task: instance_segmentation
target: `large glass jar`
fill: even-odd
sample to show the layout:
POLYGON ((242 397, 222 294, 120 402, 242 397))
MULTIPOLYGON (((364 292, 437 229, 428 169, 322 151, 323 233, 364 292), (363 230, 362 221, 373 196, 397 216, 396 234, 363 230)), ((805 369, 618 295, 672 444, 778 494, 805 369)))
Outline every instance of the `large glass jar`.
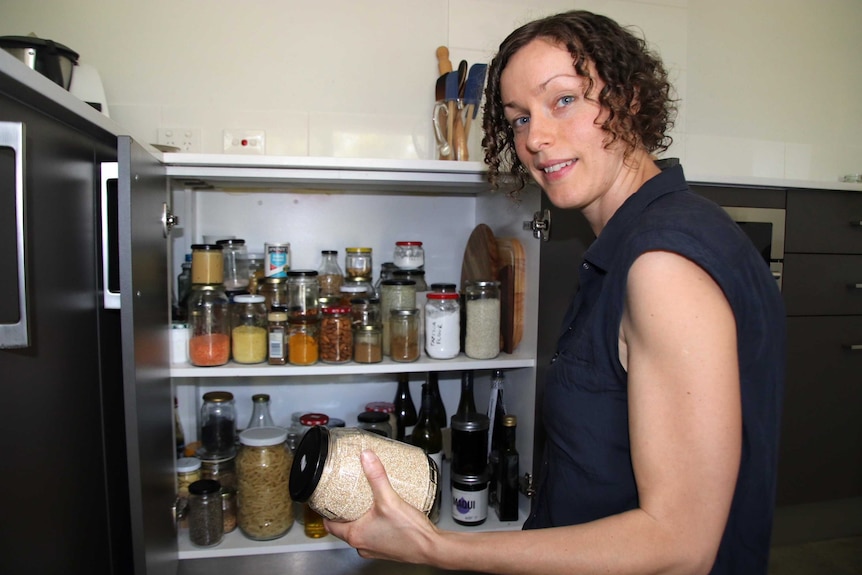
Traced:
POLYGON ((222 249, 224 276, 223 282, 227 290, 247 289, 249 284, 249 264, 247 247, 244 239, 223 239, 216 242, 222 249))
POLYGON ((235 455, 236 423, 236 414, 234 397, 232 393, 227 391, 212 391, 204 394, 201 408, 199 437, 201 441, 201 448, 207 458, 229 457, 235 455))
POLYGON ((338 254, 337 250, 321 250, 322 261, 318 271, 318 276, 320 287, 320 297, 334 296, 338 296, 340 288, 343 282, 343 273, 337 261, 338 254))
POLYGON ((381 287, 381 316, 383 319, 383 349, 384 355, 390 355, 390 312, 394 309, 412 309, 416 308, 416 288, 414 280, 402 280, 393 279, 383 281, 381 287))
POLYGON ((241 446, 237 459, 238 526, 244 535, 255 540, 269 540, 278 538, 287 533, 294 521, 293 507, 288 488, 292 455, 286 447, 287 430, 279 427, 256 427, 242 432, 239 437, 241 446))
POLYGON ((261 363, 267 360, 267 312, 264 295, 235 295, 232 311, 231 347, 233 360, 238 363, 247 364, 261 363))
POLYGON ((491 359, 497 356, 500 350, 500 301, 499 282, 493 281, 477 281, 467 283, 465 292, 466 322, 466 331, 464 351, 467 356, 474 359, 491 359))
POLYGON ((361 277, 368 278, 372 277, 373 272, 372 261, 372 249, 367 247, 346 247, 345 272, 347 277, 361 277))
POLYGON ((215 284, 194 284, 188 299, 188 319, 189 333, 188 356, 191 364, 203 367, 225 365, 230 357, 230 302, 220 282, 215 284))
POLYGON ((276 306, 287 306, 287 277, 265 277, 258 285, 258 294, 265 296, 265 303, 267 310, 271 310, 276 306))
POLYGON ((320 321, 318 316, 290 316, 288 320, 288 359, 291 364, 304 366, 311 365, 317 362, 319 358, 319 337, 320 321))
POLYGON ((460 296, 456 293, 429 292, 426 296, 425 315, 424 347, 427 355, 435 359, 450 359, 458 356, 460 349, 460 296))
POLYGON ((404 269, 423 269, 425 261, 425 255, 422 241, 397 241, 393 257, 393 262, 397 268, 404 269))
POLYGON ((222 284, 224 277, 223 271, 224 267, 222 252, 222 247, 214 244, 195 244, 191 246, 192 254, 191 284, 222 284))
POLYGON ((350 308, 345 306, 324 308, 320 325, 319 346, 320 360, 326 363, 344 363, 350 361, 353 355, 353 335, 350 308))
POLYGON ((317 316, 319 312, 319 302, 320 288, 318 278, 318 272, 314 270, 288 270, 287 275, 287 302, 289 316, 317 316))
POLYGON ((390 356, 393 361, 406 362, 416 361, 419 357, 420 353, 419 322, 418 309, 391 309, 390 314, 390 356))

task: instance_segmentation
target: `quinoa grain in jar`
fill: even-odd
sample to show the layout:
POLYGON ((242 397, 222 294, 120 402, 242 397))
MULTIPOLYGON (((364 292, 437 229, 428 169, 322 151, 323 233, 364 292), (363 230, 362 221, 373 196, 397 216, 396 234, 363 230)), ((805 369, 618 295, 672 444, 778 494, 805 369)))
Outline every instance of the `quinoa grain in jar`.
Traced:
POLYGON ((288 488, 289 477, 292 460, 292 455, 286 447, 287 430, 279 427, 258 427, 243 431, 240 435, 241 448, 237 458, 237 519, 239 528, 245 536, 255 540, 269 540, 278 538, 287 533, 294 521, 293 507, 288 488))

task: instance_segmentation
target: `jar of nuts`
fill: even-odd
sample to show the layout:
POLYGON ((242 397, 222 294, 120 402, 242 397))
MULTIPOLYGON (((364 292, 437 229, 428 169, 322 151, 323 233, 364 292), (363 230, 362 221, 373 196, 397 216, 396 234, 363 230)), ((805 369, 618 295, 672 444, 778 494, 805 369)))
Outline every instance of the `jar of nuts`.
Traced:
POLYGON ((324 308, 320 326, 319 345, 320 360, 327 363, 344 363, 352 359, 353 351, 353 340, 351 311, 349 307, 339 306, 335 307, 324 308))

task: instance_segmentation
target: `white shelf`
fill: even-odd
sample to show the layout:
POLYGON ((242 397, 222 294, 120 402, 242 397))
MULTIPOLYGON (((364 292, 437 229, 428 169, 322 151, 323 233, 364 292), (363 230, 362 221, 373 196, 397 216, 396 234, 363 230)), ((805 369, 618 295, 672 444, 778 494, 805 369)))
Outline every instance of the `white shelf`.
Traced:
POLYGON ((462 354, 452 360, 438 360, 422 357, 413 363, 397 362, 387 358, 380 363, 366 364, 351 362, 340 364, 317 363, 310 366, 275 366, 267 364, 244 365, 231 362, 223 366, 211 367, 196 367, 189 364, 172 364, 169 375, 173 378, 227 378, 250 377, 283 377, 317 375, 360 375, 398 373, 410 373, 434 371, 448 371, 505 369, 535 367, 535 357, 517 351, 512 354, 501 353, 498 357, 488 360, 477 360, 468 358, 462 354))

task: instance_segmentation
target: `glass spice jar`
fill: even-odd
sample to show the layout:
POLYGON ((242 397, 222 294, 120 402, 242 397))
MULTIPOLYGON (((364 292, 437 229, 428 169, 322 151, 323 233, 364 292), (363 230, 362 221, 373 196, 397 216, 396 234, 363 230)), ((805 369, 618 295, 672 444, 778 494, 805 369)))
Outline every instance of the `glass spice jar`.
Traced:
POLYGON ((393 262, 398 269, 420 269, 424 267, 425 259, 425 255, 422 241, 397 241, 393 257, 393 262))
POLYGON ((345 270, 347 278, 356 277, 370 278, 373 272, 372 261, 372 249, 367 247, 346 247, 345 270))
POLYGON ((350 361, 353 355, 353 335, 350 308, 345 306, 324 308, 320 325, 319 346, 320 360, 326 363, 344 363, 350 361))
POLYGON ((293 524, 293 505, 287 488, 292 460, 292 455, 286 447, 287 430, 280 427, 256 427, 242 432, 239 437, 241 446, 237 459, 238 525, 243 534, 253 540, 271 540, 284 536, 293 524))
POLYGON ((236 422, 236 415, 234 398, 232 393, 225 391, 212 391, 204 394, 201 408, 199 436, 203 453, 207 458, 221 458, 230 457, 235 454, 236 422))
POLYGON ((237 527, 237 513, 238 509, 237 500, 237 492, 236 488, 230 487, 222 487, 220 491, 222 501, 223 515, 223 525, 224 533, 230 533, 237 527))
POLYGON ((382 327, 378 325, 370 324, 357 327, 354 333, 354 361, 358 363, 377 363, 381 362, 383 358, 382 337, 382 327))
POLYGON ((467 356, 474 359, 491 359, 499 355, 500 347, 500 302, 499 281, 477 281, 467 283, 465 291, 466 329, 464 351, 467 356))
POLYGON ((404 280, 390 279, 382 282, 381 289, 381 318, 383 318, 383 351, 384 355, 390 355, 390 344, 391 340, 390 331, 390 321, 391 310, 396 309, 412 309, 416 307, 416 289, 415 282, 411 280, 404 280))
POLYGON ((224 532, 223 513, 220 491, 221 487, 218 481, 213 480, 201 479, 189 485, 188 515, 189 527, 189 537, 192 544, 197 546, 206 547, 217 545, 222 541, 224 532))
POLYGON ((337 258, 338 254, 337 250, 321 250, 322 261, 318 271, 318 277, 321 297, 332 296, 338 296, 344 279, 342 271, 338 263, 337 258))
POLYGON ((319 335, 320 321, 317 316, 298 316, 288 317, 288 357, 290 364, 303 366, 315 364, 319 358, 319 335))
POLYGON ((320 288, 318 278, 318 272, 314 270, 288 270, 287 275, 287 304, 289 316, 319 316, 319 302, 320 288))
POLYGON ((265 303, 267 310, 271 310, 276 306, 287 306, 287 277, 266 277, 258 285, 258 294, 265 296, 265 303))
POLYGON ((235 296, 232 308, 231 351, 233 360, 238 363, 245 364, 261 363, 267 360, 267 313, 264 295, 243 294, 235 296))
POLYGON ((420 354, 418 309, 392 309, 390 313, 390 356, 393 361, 404 362, 416 361, 420 354))
POLYGON ((285 365, 288 360, 288 323, 287 313, 283 311, 273 311, 268 314, 268 363, 271 365, 285 365))

